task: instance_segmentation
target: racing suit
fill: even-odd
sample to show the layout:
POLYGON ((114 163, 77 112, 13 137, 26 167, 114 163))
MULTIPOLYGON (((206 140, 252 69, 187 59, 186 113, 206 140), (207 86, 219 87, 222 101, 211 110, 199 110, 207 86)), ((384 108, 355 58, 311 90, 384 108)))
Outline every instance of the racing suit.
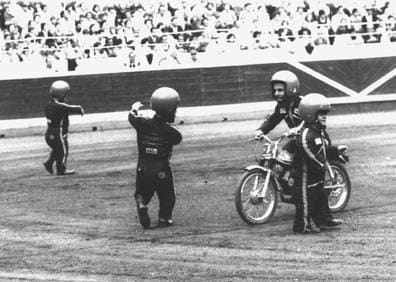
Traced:
POLYGON ((47 121, 47 129, 45 135, 45 140, 48 145, 52 150, 49 159, 45 162, 52 167, 52 163, 56 162, 57 174, 62 175, 66 170, 66 166, 69 148, 67 139, 69 123, 69 114, 82 114, 82 110, 81 106, 75 105, 70 105, 64 102, 61 102, 56 99, 51 99, 47 105, 45 109, 45 114, 47 121))
POLYGON ((174 187, 173 175, 169 160, 171 158, 173 146, 179 144, 182 139, 181 133, 163 120, 161 116, 155 114, 153 118, 139 117, 136 111, 131 111, 128 117, 130 124, 137 130, 138 159, 136 177, 136 190, 134 195, 137 206, 141 204, 147 205, 150 201, 156 191, 159 201, 159 218, 166 220, 171 219, 173 210, 175 204, 176 198, 174 187))
POLYGON ((296 95, 296 96, 283 102, 278 102, 275 108, 275 110, 271 115, 267 116, 261 125, 258 129, 262 131, 266 135, 284 119, 289 128, 293 128, 298 126, 301 124, 302 120, 299 113, 298 109, 301 99, 300 95, 296 95))
POLYGON ((324 185, 328 155, 333 155, 337 153, 337 147, 331 145, 331 141, 325 129, 317 123, 303 128, 301 134, 298 135, 296 145, 295 166, 297 170, 296 179, 296 183, 294 191, 296 210, 293 228, 295 232, 303 233, 307 228, 311 228, 310 221, 311 217, 317 227, 333 220, 328 204, 328 197, 324 189, 324 185))

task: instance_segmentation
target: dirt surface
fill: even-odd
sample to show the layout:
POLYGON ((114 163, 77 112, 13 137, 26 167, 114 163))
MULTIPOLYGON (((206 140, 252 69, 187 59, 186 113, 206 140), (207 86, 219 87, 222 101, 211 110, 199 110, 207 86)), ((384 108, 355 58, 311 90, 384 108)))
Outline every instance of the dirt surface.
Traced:
MULTIPOLYGON (((396 280, 396 155, 396 123, 377 115, 377 119, 369 127, 364 115, 360 115, 330 118, 330 132, 334 143, 347 144, 350 149, 351 162, 348 168, 353 184, 352 198, 346 210, 335 215, 346 222, 341 228, 325 231, 317 235, 294 235, 291 229, 294 207, 288 204, 280 204, 272 220, 267 224, 252 227, 245 224, 239 217, 234 207, 233 194, 243 167, 254 163, 252 145, 246 141, 261 121, 257 120, 248 121, 182 125, 178 127, 184 135, 183 143, 175 148, 173 158, 177 200, 174 216, 175 226, 164 229, 143 230, 138 223, 133 198, 136 161, 136 142, 134 129, 72 133, 69 138, 70 146, 69 168, 77 168, 78 174, 67 177, 59 177, 47 174, 42 165, 49 152, 42 136, 0 139, 0 174, 1 178, 0 219, 0 280, 91 281, 159 280, 226 280, 396 280)), ((154 223, 157 221, 158 203, 156 199, 151 203, 149 212, 154 223)), ((272 135, 278 135, 284 127, 280 126, 272 135)))

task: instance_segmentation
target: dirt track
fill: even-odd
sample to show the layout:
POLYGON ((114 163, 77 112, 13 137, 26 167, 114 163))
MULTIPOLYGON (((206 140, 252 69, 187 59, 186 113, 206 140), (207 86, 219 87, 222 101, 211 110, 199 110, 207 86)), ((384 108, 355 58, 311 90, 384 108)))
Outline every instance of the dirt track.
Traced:
MULTIPOLYGON (((364 116, 337 118, 330 130, 334 143, 345 143, 350 147, 351 163, 348 168, 353 182, 352 200, 345 211, 336 216, 346 221, 342 228, 311 236, 294 235, 291 230, 293 206, 284 204, 279 206, 272 221, 262 226, 249 227, 239 218, 234 208, 233 193, 243 167, 252 163, 252 146, 245 141, 261 121, 228 122, 208 124, 183 125, 179 127, 185 138, 182 144, 174 149, 173 163, 177 193, 177 202, 174 214, 176 226, 166 229, 142 230, 137 221, 133 200, 134 173, 136 156, 135 135, 133 129, 70 134, 71 148, 69 166, 78 170, 78 174, 67 178, 47 175, 41 166, 48 152, 42 136, 0 139, 0 174, 2 183, 0 205, 0 279, 65 281, 152 280, 249 280, 278 279, 315 280, 319 279, 350 280, 372 279, 396 280, 396 177, 394 173, 396 165, 396 125, 379 118, 373 127, 361 122, 364 116)), ((157 203, 156 199, 150 206, 150 216, 156 223, 157 203)))

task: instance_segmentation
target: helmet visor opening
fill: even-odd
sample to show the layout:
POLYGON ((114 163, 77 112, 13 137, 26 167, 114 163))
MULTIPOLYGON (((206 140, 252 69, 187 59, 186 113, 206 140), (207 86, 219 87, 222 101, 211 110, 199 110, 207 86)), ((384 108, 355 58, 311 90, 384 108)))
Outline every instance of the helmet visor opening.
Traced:
POLYGON ((326 115, 331 111, 329 110, 325 109, 327 110, 319 110, 317 111, 317 115, 326 115))

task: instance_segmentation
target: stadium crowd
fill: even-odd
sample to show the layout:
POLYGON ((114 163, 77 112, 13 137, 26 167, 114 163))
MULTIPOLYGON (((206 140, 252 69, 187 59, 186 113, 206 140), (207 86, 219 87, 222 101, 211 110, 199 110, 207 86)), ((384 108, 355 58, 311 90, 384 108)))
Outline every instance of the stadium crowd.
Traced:
POLYGON ((110 60, 116 69, 158 67, 170 67, 178 65, 193 65, 205 60, 213 60, 215 55, 240 53, 244 50, 261 50, 284 47, 310 53, 320 45, 347 45, 396 41, 396 1, 362 0, 343 1, 339 0, 242 0, 112 0, 93 1, 89 0, 60 1, 40 0, 30 1, 0 1, 0 62, 3 66, 22 62, 36 70, 42 69, 51 72, 82 69, 91 62, 106 61, 110 60))

